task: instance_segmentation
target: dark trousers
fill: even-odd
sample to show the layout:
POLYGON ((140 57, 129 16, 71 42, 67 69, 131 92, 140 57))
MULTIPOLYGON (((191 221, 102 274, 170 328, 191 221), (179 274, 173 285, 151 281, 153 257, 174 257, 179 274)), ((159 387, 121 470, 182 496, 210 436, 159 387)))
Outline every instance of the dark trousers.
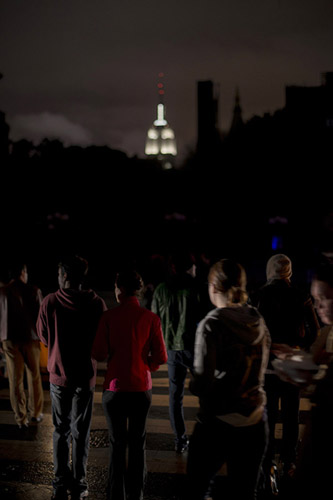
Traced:
POLYGON ((52 405, 52 416, 54 428, 53 437, 53 453, 55 478, 53 482, 54 489, 58 491, 65 491, 69 489, 76 493, 87 490, 86 471, 88 456, 90 428, 92 412, 94 389, 74 387, 75 388, 63 387, 50 384, 50 393, 52 405), (72 470, 70 467, 70 444, 72 440, 72 470))
POLYGON ((197 422, 190 440, 187 467, 187 490, 186 499, 191 500, 203 500, 209 491, 214 478, 223 464, 227 463, 227 473, 233 498, 239 498, 243 500, 253 500, 257 498, 257 489, 261 471, 261 467, 268 441, 268 426, 266 418, 255 425, 243 427, 235 427, 213 418, 204 423, 197 422))
POLYGON ((275 446, 275 425, 278 421, 279 409, 279 399, 281 402, 281 418, 283 431, 281 449, 280 453, 281 461, 288 464, 296 461, 296 452, 299 434, 299 416, 300 394, 300 389, 292 384, 283 381, 277 376, 273 374, 267 374, 265 381, 265 388, 267 399, 267 411, 270 434, 269 445, 266 456, 266 460, 269 467, 274 457, 276 451, 275 446))
POLYGON ((107 498, 111 500, 141 500, 143 497, 143 490, 146 473, 145 442, 146 442, 146 422, 152 398, 152 390, 144 392, 118 392, 104 391, 102 402, 107 422, 109 431, 110 453, 108 488, 107 498), (128 457, 127 476, 126 473, 126 449, 128 443, 128 457))
POLYGON ((168 350, 168 361, 169 393, 169 413, 171 426, 175 436, 176 443, 180 443, 186 439, 186 431, 183 407, 183 402, 185 386, 185 382, 188 371, 193 369, 193 356, 191 352, 186 350, 176 351, 172 350, 168 350))

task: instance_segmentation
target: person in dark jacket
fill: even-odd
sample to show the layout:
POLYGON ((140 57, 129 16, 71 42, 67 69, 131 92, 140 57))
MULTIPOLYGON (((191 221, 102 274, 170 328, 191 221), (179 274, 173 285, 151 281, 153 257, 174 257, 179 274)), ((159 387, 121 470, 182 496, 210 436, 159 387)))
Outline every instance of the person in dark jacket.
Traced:
MULTIPOLYGON (((268 260, 266 268, 267 283, 259 290, 256 304, 266 323, 272 339, 272 350, 284 344, 287 348, 309 350, 319 332, 319 324, 310 295, 304 292, 291 284, 292 268, 292 263, 288 256, 281 254, 275 254, 268 260)), ((270 439, 265 461, 266 477, 271 468, 275 468, 275 455, 276 451, 275 430, 279 412, 279 404, 281 400, 281 415, 283 430, 282 442, 280 457, 286 477, 290 477, 294 474, 299 433, 299 418, 300 388, 286 381, 281 380, 274 371, 270 362, 265 379, 265 388, 267 396, 267 408, 270 432, 270 439)), ((271 353, 271 362, 274 357, 271 353)))
POLYGON ((255 308, 246 304, 246 273, 241 265, 229 259, 223 259, 212 266, 208 276, 210 300, 215 307, 200 323, 196 332, 193 376, 190 383, 190 391, 199 397, 200 408, 194 430, 190 440, 187 468, 188 489, 186 497, 190 500, 203 500, 209 496, 211 486, 221 466, 226 463, 230 482, 234 498, 250 500, 256 498, 259 476, 268 438, 268 427, 265 412, 266 398, 264 388, 264 375, 269 356, 270 336, 263 318, 255 308))
POLYGON ((295 473, 293 481, 289 481, 288 486, 283 493, 284 500, 292 500, 296 498, 309 499, 325 499, 330 497, 332 481, 331 477, 333 466, 332 450, 333 446, 333 429, 332 425, 333 413, 333 265, 328 261, 323 261, 314 271, 311 286, 311 294, 314 300, 314 306, 323 326, 318 337, 310 349, 310 353, 304 352, 297 356, 297 361, 292 361, 295 353, 291 350, 289 354, 284 347, 280 352, 276 351, 280 377, 306 390, 308 396, 311 402, 311 407, 306 420, 298 453, 295 473))
POLYGON ((193 363, 195 331, 199 320, 199 295, 195 279, 195 264, 192 255, 187 252, 179 252, 172 255, 169 262, 169 272, 166 280, 158 285, 153 294, 151 310, 160 317, 168 355, 169 399, 169 413, 171 426, 175 437, 175 449, 177 453, 182 453, 188 449, 188 443, 183 408, 183 400, 185 388, 185 382, 188 370, 192 370, 193 363))
POLYGON ((117 274, 115 286, 116 299, 119 305, 104 313, 100 321, 92 352, 94 358, 101 361, 107 360, 107 371, 105 376, 103 398, 102 402, 108 425, 109 431, 110 454, 108 488, 108 500, 142 500, 146 470, 145 450, 146 432, 146 422, 152 398, 152 383, 151 372, 155 371, 168 360, 159 317, 139 304, 139 297, 144 284, 141 277, 135 270, 127 269, 117 274), (126 450, 128 444, 128 466, 126 472, 126 450))
POLYGON ((24 263, 18 262, 12 269, 12 279, 8 284, 0 288, 0 337, 5 357, 9 384, 11 405, 19 428, 28 427, 29 422, 24 385, 24 374, 26 370, 28 389, 28 408, 31 421, 40 422, 43 417, 43 406, 44 400, 40 369, 40 343, 36 331, 36 321, 42 297, 41 290, 34 286, 28 284, 28 269, 24 263))
POLYGON ((48 348, 48 368, 50 383, 50 392, 54 430, 53 435, 53 453, 55 478, 53 482, 54 493, 52 498, 61 500, 68 498, 68 490, 71 490, 71 499, 80 499, 88 496, 86 473, 94 389, 96 381, 96 361, 91 358, 91 351, 99 320, 106 307, 104 301, 92 290, 83 290, 82 285, 87 269, 87 263, 82 257, 65 257, 59 264, 58 271, 59 290, 46 296, 42 302, 38 318, 37 329, 39 338, 48 348), (72 438, 72 471, 70 467, 70 438, 72 438))
POLYGON ((332 448, 333 444, 333 429, 332 425, 333 413, 333 264, 328 262, 320 265, 315 271, 311 286, 311 294, 314 300, 314 305, 323 326, 317 339, 311 347, 311 352, 314 361, 321 369, 311 382, 312 388, 311 402, 312 404, 310 417, 305 432, 304 446, 300 458, 300 470, 299 477, 296 477, 296 489, 294 498, 300 493, 302 498, 327 498, 332 487, 332 481, 331 477, 333 466, 332 448))

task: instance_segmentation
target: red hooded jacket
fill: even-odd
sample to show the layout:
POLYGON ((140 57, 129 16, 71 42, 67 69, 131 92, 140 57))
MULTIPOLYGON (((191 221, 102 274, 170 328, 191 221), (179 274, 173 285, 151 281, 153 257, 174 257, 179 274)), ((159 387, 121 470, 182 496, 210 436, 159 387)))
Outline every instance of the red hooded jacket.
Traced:
POLYGON ((37 333, 42 343, 48 347, 48 361, 47 368, 49 372, 50 383, 61 386, 80 387, 93 387, 96 382, 96 361, 91 359, 91 351, 99 320, 102 314, 107 308, 104 300, 92 290, 59 289, 57 292, 47 295, 41 305, 37 322, 37 333))

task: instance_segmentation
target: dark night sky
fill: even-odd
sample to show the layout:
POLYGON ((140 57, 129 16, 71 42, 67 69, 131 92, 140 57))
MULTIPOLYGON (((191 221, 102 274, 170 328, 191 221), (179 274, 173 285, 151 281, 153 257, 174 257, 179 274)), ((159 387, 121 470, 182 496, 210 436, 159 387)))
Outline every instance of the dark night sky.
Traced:
POLYGON ((194 145, 196 137, 196 80, 212 79, 220 85, 220 104, 219 125, 222 130, 230 126, 235 88, 239 87, 244 118, 248 119, 255 114, 271 113, 283 106, 285 85, 319 85, 322 72, 333 70, 333 4, 332 0, 172 0, 161 2, 150 0, 97 0, 2 0, 0 16, 0 71, 5 75, 0 84, 0 109, 4 111, 11 129, 11 138, 15 140, 24 137, 38 142, 45 136, 58 137, 66 144, 101 144, 142 156, 147 129, 155 118, 157 74, 162 70, 165 74, 167 117, 176 134, 179 150, 183 154, 194 145))

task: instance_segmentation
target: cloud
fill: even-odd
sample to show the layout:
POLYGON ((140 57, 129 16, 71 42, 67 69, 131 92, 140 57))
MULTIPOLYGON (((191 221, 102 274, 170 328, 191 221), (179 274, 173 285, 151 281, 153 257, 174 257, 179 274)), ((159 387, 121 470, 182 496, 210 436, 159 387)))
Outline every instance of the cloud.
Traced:
POLYGON ((58 114, 54 114, 47 112, 36 114, 15 115, 10 122, 11 138, 14 141, 22 139, 30 140, 36 144, 40 143, 44 138, 60 140, 66 146, 73 145, 86 146, 92 143, 92 137, 90 132, 80 125, 73 123, 65 116, 58 114))

